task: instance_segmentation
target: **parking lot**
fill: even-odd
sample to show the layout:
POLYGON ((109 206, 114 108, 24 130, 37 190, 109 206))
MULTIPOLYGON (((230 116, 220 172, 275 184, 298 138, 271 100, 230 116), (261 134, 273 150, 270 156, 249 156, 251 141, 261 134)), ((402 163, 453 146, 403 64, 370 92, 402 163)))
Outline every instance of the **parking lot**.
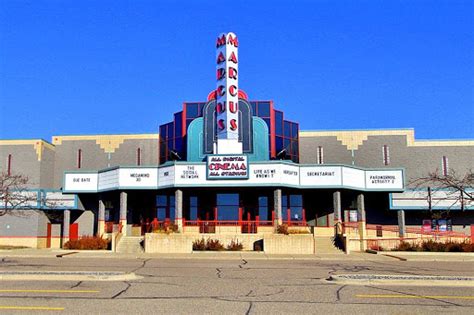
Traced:
POLYGON ((52 257, 3 257, 0 267, 2 271, 115 271, 134 272, 140 279, 128 281, 1 281, 0 298, 0 312, 5 313, 60 312, 64 313, 139 314, 164 313, 173 314, 194 314, 198 313, 227 314, 301 313, 310 314, 349 312, 387 314, 426 314, 436 312, 463 314, 472 314, 474 310, 474 288, 432 286, 425 284, 414 286, 380 285, 347 285, 325 281, 332 274, 404 274, 427 275, 455 275, 474 276, 474 266, 472 262, 414 262, 385 258, 380 258, 368 255, 359 260, 347 260, 344 255, 339 259, 318 260, 312 259, 227 259, 216 257, 211 259, 195 258, 170 259, 158 258, 90 258, 71 255, 60 258, 52 257))

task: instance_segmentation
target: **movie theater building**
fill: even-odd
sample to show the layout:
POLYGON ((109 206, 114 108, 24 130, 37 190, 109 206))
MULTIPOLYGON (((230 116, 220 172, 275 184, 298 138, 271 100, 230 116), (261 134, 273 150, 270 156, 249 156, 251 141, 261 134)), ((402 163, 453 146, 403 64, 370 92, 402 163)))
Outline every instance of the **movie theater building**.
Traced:
POLYGON ((244 244, 244 250, 262 249, 270 253, 313 253, 338 250, 333 244, 335 235, 341 235, 346 249, 361 250, 376 244, 390 247, 399 240, 442 236, 469 237, 474 220, 473 204, 460 204, 446 191, 408 185, 414 180, 435 171, 447 174, 451 169, 462 175, 474 167, 474 141, 416 140, 413 129, 300 131, 298 123, 291 120, 291 112, 285 113, 270 100, 255 100, 238 86, 238 39, 232 32, 218 37, 216 44, 216 89, 201 101, 184 103, 169 122, 161 125, 157 134, 66 136, 53 136, 51 143, 43 140, 0 140, 0 170, 5 174, 23 174, 29 177, 27 193, 34 197, 18 216, 14 210, 0 217, 0 244, 14 244, 35 247, 58 247, 69 239, 87 235, 110 237, 118 251, 138 251, 143 237, 146 252, 191 252, 193 241, 202 237, 220 239, 224 245, 236 239, 244 244))

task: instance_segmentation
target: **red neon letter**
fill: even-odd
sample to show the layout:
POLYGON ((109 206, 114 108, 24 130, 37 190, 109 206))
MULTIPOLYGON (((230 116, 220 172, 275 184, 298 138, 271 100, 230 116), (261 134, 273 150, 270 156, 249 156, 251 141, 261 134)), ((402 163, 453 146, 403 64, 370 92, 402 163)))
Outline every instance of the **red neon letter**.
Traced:
POLYGON ((237 130, 237 123, 235 119, 231 119, 230 122, 230 129, 233 131, 237 130))
POLYGON ((225 127, 225 123, 223 119, 220 119, 218 122, 218 126, 219 130, 223 130, 225 127))
POLYGON ((223 53, 221 52, 220 52, 217 58, 217 64, 219 64, 225 61, 225 57, 223 53))
POLYGON ((225 87, 224 85, 220 85, 217 89, 217 95, 219 96, 223 96, 225 93, 225 87))
POLYGON ((224 112, 225 110, 225 102, 218 102, 217 105, 217 113, 219 114, 224 112))
POLYGON ((229 101, 229 108, 230 112, 235 113, 237 112, 238 106, 237 108, 237 103, 232 102, 234 101, 229 101))
POLYGON ((238 63, 237 58, 238 57, 236 57, 234 52, 232 52, 230 57, 229 57, 228 61, 232 61, 235 65, 236 64, 238 63))
POLYGON ((218 70, 217 68, 217 72, 216 74, 217 80, 220 80, 224 78, 225 76, 225 69, 223 68, 219 68, 218 70))
POLYGON ((216 43, 216 48, 220 47, 221 46, 226 44, 226 38, 224 33, 220 38, 218 36, 216 43))
POLYGON ((235 68, 229 67, 228 70, 228 78, 233 79, 237 79, 237 70, 235 68))
POLYGON ((233 45, 234 47, 238 47, 238 41, 237 37, 233 38, 232 35, 229 34, 228 38, 228 42, 226 43, 233 45))
POLYGON ((236 96, 237 94, 237 87, 235 85, 231 85, 229 88, 229 94, 232 96, 236 96))

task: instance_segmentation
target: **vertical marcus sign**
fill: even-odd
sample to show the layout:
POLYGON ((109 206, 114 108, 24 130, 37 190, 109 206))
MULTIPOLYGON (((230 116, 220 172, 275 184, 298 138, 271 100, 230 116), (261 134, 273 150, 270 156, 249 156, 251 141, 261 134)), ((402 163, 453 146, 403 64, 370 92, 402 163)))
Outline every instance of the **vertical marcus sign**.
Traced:
POLYGON ((217 139, 238 140, 239 131, 238 104, 238 39, 234 33, 224 33, 219 36, 216 43, 217 53, 217 69, 216 73, 217 79, 216 99, 217 135, 217 139))

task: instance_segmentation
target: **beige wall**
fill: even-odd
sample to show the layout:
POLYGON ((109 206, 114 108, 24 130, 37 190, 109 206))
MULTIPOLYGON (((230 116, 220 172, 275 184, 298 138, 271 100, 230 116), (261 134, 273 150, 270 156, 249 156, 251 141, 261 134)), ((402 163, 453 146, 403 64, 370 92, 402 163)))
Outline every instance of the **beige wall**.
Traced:
POLYGON ((443 155, 448 158, 448 166, 463 175, 468 169, 474 169, 474 141, 470 140, 450 141, 415 141, 414 130, 410 129, 401 129, 399 130, 371 130, 349 131, 300 131, 300 162, 307 164, 317 164, 318 145, 323 148, 324 164, 332 163, 353 165, 369 168, 386 168, 401 167, 406 169, 407 181, 425 176, 430 172, 441 170, 441 163, 443 155), (390 165, 384 165, 382 149, 384 145, 388 145, 389 151, 390 165))

